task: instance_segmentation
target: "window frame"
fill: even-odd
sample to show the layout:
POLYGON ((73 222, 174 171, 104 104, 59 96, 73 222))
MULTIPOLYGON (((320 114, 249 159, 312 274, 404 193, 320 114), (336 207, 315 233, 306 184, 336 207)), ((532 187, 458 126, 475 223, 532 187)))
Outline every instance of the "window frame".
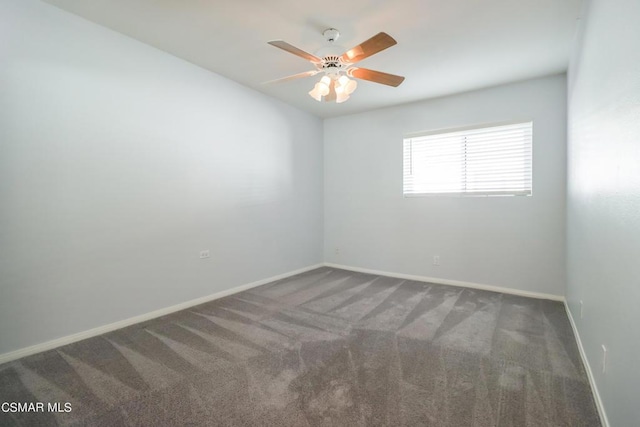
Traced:
MULTIPOLYGON (((402 145, 402 192, 404 198, 441 197, 533 197, 533 192, 534 171, 533 168, 534 146, 534 120, 530 118, 522 119, 499 122, 475 124, 460 127, 448 128, 442 128, 433 130, 407 133, 403 134, 402 145), (530 190, 521 192, 504 190, 479 192, 471 192, 467 191, 451 192, 405 193, 405 141, 409 139, 454 133, 521 124, 530 124, 531 126, 531 140, 529 145, 530 173, 530 190)), ((466 175, 467 168, 464 166, 462 174, 466 175)))

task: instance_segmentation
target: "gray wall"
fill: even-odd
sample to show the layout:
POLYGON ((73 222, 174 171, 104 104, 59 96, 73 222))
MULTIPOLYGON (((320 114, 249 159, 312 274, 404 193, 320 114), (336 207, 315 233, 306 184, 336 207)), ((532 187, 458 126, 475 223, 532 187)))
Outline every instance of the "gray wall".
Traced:
POLYGON ((566 89, 566 76, 560 75, 344 117, 325 120, 325 261, 371 269, 507 287, 525 291, 564 295, 565 277, 566 89), (430 197, 402 198, 402 134, 421 131, 460 127, 468 125, 530 119, 534 120, 533 197, 430 197), (432 255, 440 255, 441 266, 432 266, 432 255))
POLYGON ((640 356, 640 311, 638 307, 640 296, 640 29, 640 4, 639 0, 593 0, 589 8, 580 47, 570 67, 569 81, 568 206, 568 277, 567 298, 609 419, 612 426, 630 426, 639 424, 640 371, 637 366, 640 356), (607 372, 602 374, 602 344, 608 348, 607 372), (579 300, 584 302, 583 318, 580 318, 579 300))
POLYGON ((322 262, 322 121, 165 53, 35 0, 0 1, 0 354, 165 307, 239 285, 322 262), (198 256, 201 249, 211 249, 211 259, 200 260, 198 256))

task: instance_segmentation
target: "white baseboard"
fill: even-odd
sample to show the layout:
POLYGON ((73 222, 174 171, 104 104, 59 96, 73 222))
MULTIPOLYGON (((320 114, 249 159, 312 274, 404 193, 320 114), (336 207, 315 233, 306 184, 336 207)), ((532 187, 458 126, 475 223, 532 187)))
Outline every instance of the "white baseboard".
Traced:
POLYGON ((105 325, 95 328, 49 341, 13 351, 8 353, 0 354, 0 364, 8 362, 24 357, 52 349, 75 342, 96 336, 138 323, 169 314, 250 289, 265 284, 312 270, 323 266, 323 264, 317 264, 292 271, 228 289, 206 296, 181 303, 105 325))
POLYGON ((328 267, 352 271, 396 278, 446 285, 484 290, 534 298, 551 300, 564 302, 564 297, 560 295, 533 292, 503 287, 462 281, 438 278, 383 271, 337 264, 331 263, 323 263, 328 267))
POLYGON ((608 427, 610 426, 603 403, 600 396, 595 380, 594 376, 585 351, 577 328, 573 317, 566 300, 564 301, 565 309, 571 325, 578 346, 579 352, 589 380, 590 385, 596 405, 603 427, 608 427))

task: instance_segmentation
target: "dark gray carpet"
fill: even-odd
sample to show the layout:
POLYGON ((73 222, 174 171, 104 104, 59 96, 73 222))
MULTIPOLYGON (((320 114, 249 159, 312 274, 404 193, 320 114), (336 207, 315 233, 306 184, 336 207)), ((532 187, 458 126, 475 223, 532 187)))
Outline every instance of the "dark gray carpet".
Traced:
POLYGON ((46 402, 70 402, 70 413, 0 413, 0 425, 181 426, 215 425, 234 426, 366 426, 383 425, 434 426, 600 426, 599 420, 571 328, 562 303, 322 268, 176 313, 0 366, 0 402, 46 402))

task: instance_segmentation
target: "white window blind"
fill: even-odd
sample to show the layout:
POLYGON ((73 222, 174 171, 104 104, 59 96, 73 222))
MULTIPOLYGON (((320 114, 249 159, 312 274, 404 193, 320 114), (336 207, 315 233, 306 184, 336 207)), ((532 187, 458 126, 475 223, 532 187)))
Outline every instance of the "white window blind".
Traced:
POLYGON ((483 196, 502 195, 532 195, 532 122, 521 123, 423 135, 404 139, 404 166, 403 191, 405 196, 428 195, 479 195, 483 196))

